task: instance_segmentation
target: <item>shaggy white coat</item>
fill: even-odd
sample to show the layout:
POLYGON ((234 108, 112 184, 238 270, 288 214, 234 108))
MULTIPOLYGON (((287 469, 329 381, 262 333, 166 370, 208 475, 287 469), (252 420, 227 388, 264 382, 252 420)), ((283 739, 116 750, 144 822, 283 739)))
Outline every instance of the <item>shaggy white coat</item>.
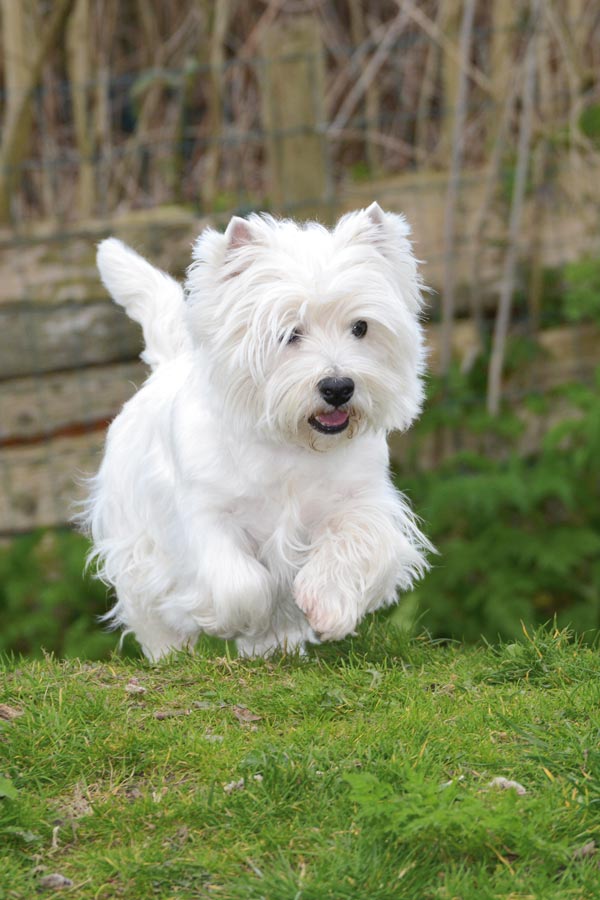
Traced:
POLYGON ((154 371, 109 427, 103 460, 80 519, 92 538, 99 576, 115 588, 117 599, 109 620, 135 635, 149 659, 156 660, 173 648, 192 647, 200 632, 235 639, 242 654, 264 655, 279 647, 301 648, 306 641, 340 639, 353 632, 366 613, 393 602, 427 568, 424 552, 430 549, 405 501, 389 480, 386 433, 409 428, 422 403, 423 340, 420 322, 421 286, 404 219, 373 206, 344 216, 333 230, 260 216, 232 219, 224 235, 207 228, 197 240, 184 294, 179 285, 114 238, 99 246, 98 263, 104 285, 132 318, 142 324, 146 346, 142 356, 154 371), (319 394, 318 382, 328 375, 353 378, 356 390, 347 407, 349 426, 340 434, 321 434, 309 421, 334 411, 319 394), (366 322, 369 330, 360 338, 352 332, 356 322, 366 322))

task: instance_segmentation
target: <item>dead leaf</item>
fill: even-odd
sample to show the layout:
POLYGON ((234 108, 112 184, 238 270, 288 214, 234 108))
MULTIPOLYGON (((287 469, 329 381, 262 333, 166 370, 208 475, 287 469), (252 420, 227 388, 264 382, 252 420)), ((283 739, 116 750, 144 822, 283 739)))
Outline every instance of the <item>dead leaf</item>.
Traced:
POLYGON ((192 705, 196 709, 205 710, 223 709, 228 705, 224 701, 220 701, 216 702, 201 700, 203 701, 194 701, 192 705))
POLYGON ((230 794, 234 791, 243 790, 245 786, 245 781, 243 777, 237 781, 233 781, 224 785, 223 789, 225 793, 230 794))
POLYGON ((60 814, 70 820, 75 820, 93 814, 93 808, 88 798, 86 789, 81 783, 75 785, 72 794, 57 801, 58 811, 60 814))
POLYGON ((24 714, 22 710, 15 708, 5 704, 0 704, 0 719, 7 721, 10 721, 24 714))
POLYGON ((28 830, 19 828, 15 826, 8 826, 3 829, 4 833, 12 835, 27 844, 38 842, 42 840, 42 837, 28 830))
POLYGON ((456 684, 452 683, 447 683, 449 684, 442 685, 437 689, 437 693, 441 695, 447 695, 453 693, 456 689, 456 684))
POLYGON ((185 716, 190 715, 191 711, 190 709, 175 709, 171 710, 159 710, 154 712, 154 717, 159 720, 162 720, 174 717, 181 716, 185 716))
POLYGON ((140 684, 137 678, 133 677, 125 687, 125 691, 130 694, 142 694, 147 691, 146 687, 140 684))
POLYGON ((497 787, 501 789, 514 789, 518 795, 525 795, 527 792, 526 788, 518 782, 501 777, 496 777, 489 783, 488 787, 497 787))
POLYGON ((53 873, 42 877, 39 881, 39 886, 45 890, 54 890, 72 887, 73 883, 72 880, 59 873, 53 873))
POLYGON ((591 840, 579 848, 575 849, 572 854, 573 859, 583 859, 589 857, 597 853, 597 848, 594 840, 591 840))
POLYGON ((440 784, 441 789, 442 788, 447 788, 451 786, 455 783, 457 782, 461 782, 465 780, 465 776, 464 775, 460 775, 455 779, 451 779, 447 781, 440 784))
POLYGON ((234 705, 232 708, 232 712, 240 723, 241 724, 251 724, 249 723, 260 721, 262 717, 253 713, 245 707, 238 705, 234 705))

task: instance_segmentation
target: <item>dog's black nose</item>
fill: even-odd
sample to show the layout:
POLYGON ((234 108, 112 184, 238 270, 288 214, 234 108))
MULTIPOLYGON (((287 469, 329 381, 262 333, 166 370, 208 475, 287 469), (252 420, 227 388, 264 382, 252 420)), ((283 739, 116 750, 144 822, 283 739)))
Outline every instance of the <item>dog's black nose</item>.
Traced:
POLYGON ((343 377, 339 378, 333 377, 329 377, 321 380, 318 384, 318 388, 321 395, 326 402, 337 407, 347 403, 353 395, 355 386, 354 382, 351 378, 343 377))

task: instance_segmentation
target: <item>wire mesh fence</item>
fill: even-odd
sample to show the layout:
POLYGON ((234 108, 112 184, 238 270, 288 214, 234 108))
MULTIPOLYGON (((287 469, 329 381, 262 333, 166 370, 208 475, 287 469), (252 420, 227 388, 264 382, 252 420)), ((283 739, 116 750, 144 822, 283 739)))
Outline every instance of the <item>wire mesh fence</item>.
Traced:
POLYGON ((223 226, 231 215, 261 210, 331 223, 342 212, 378 201, 384 208, 408 215, 426 280, 435 290, 430 303, 432 369, 468 368, 494 338, 500 296, 509 296, 511 335, 537 347, 512 374, 504 353, 502 397, 514 401, 567 380, 590 380, 599 356, 598 331, 592 320, 569 324, 565 309, 570 277, 580 261, 599 256, 600 14, 592 0, 571 0, 570 4, 453 2, 357 2, 177 3, 162 5, 86 0, 45 5, 2 3, 4 119, 0 163, 0 532, 4 535, 68 519, 75 473, 94 470, 107 423, 144 377, 138 331, 108 299, 94 271, 95 243, 114 232, 174 275, 183 275, 194 236, 208 224, 223 226))

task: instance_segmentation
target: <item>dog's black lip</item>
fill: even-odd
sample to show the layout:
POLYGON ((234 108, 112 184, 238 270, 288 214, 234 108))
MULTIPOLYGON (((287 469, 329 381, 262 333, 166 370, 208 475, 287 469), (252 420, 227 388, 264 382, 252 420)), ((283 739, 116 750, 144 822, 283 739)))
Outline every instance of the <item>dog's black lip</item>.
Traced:
POLYGON ((324 434, 335 434, 340 433, 348 427, 350 420, 350 415, 342 424, 335 426, 328 426, 324 425, 317 420, 315 416, 311 416, 308 420, 309 425, 318 431, 324 434))

